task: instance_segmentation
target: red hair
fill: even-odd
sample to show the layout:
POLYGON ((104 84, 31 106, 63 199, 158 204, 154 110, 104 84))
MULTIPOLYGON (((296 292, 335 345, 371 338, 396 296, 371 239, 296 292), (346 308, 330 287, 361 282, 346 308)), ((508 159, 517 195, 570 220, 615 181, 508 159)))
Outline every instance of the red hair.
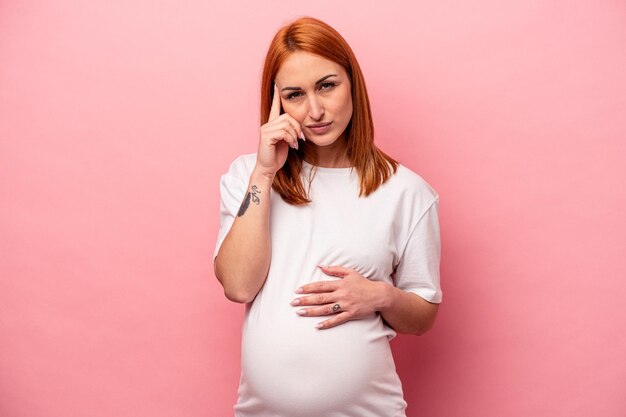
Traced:
MULTIPOLYGON (((260 111, 261 125, 267 122, 273 98, 274 80, 279 69, 289 55, 298 51, 311 53, 332 61, 342 66, 350 78, 353 107, 352 117, 346 128, 347 146, 347 155, 360 177, 360 189, 359 196, 368 196, 396 172, 399 163, 374 145, 374 129, 370 106, 364 79, 355 55, 346 41, 335 29, 320 20, 310 17, 301 17, 280 29, 273 38, 266 56, 261 82, 261 96, 260 111)), ((290 148, 286 162, 276 174, 271 187, 289 204, 300 205, 310 202, 299 175, 302 168, 302 145, 300 151, 290 148)))

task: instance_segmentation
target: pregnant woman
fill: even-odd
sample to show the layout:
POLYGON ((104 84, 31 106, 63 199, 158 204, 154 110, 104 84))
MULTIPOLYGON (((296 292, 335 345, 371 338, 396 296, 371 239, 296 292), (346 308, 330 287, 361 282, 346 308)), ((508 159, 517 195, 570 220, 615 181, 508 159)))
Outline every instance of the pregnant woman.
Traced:
POLYGON ((242 338, 242 366, 235 417, 403 417, 407 406, 388 342, 398 333, 422 334, 432 327, 442 296, 439 271, 440 243, 437 193, 424 179, 380 150, 374 143, 374 130, 364 78, 351 48, 338 32, 320 20, 304 16, 279 30, 270 44, 262 74, 260 136, 257 153, 243 154, 234 160, 220 182, 221 207, 220 226, 214 257, 215 273, 229 300, 246 304, 242 338))

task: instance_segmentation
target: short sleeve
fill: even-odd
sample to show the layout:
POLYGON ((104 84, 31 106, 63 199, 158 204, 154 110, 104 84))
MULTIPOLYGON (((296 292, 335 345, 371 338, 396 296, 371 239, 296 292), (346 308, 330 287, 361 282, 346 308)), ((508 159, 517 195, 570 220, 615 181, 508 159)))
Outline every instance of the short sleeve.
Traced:
POLYGON ((246 192, 249 178, 245 178, 243 166, 243 157, 241 156, 232 162, 227 172, 222 175, 220 179, 220 221, 218 235, 213 257, 214 260, 221 246, 233 223, 238 212, 246 192))
POLYGON ((432 303, 442 303, 442 291, 440 285, 440 232, 438 210, 439 199, 438 195, 434 201, 421 217, 411 233, 402 255, 395 271, 395 286, 405 291, 414 293, 432 303))

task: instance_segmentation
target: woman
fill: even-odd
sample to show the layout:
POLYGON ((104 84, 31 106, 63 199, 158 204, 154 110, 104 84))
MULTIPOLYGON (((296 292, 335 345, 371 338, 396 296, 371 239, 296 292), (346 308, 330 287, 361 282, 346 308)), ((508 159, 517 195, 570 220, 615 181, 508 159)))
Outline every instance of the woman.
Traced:
POLYGON ((398 333, 422 334, 432 327, 442 295, 439 283, 439 251, 438 194, 419 176, 374 146, 374 131, 364 79, 356 59, 348 44, 333 28, 316 19, 305 16, 280 29, 269 46, 262 77, 260 138, 257 153, 238 156, 221 179, 220 229, 214 256, 215 273, 229 300, 246 304, 242 341, 242 370, 235 412, 236 417, 405 417, 406 404, 388 342, 398 333))

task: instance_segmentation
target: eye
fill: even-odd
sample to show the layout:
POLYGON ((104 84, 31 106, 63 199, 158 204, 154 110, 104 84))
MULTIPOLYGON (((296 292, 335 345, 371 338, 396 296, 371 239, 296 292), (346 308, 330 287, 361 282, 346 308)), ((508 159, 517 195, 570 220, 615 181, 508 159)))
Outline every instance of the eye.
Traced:
MULTIPOLYGON (((325 90, 323 91, 329 90, 333 88, 338 84, 334 82, 325 82, 320 85, 320 90, 325 90)), ((288 94, 285 98, 287 100, 294 100, 302 96, 302 92, 293 92, 288 94)))
POLYGON ((299 92, 294 92, 289 94, 286 97, 287 100, 292 100, 302 94, 299 92))

